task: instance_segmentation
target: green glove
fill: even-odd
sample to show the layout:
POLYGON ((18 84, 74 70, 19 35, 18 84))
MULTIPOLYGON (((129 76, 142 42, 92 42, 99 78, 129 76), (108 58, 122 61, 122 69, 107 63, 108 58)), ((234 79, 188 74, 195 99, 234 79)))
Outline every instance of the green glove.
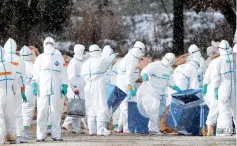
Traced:
POLYGON ((202 92, 205 96, 207 92, 207 89, 208 85, 206 84, 204 84, 202 90, 202 92))
POLYGON ((31 86, 32 88, 32 94, 35 96, 37 96, 38 88, 38 84, 36 82, 32 82, 31 86))
POLYGON ((64 84, 62 84, 61 92, 65 97, 67 93, 67 91, 68 85, 64 84))
POLYGON ((136 89, 131 89, 129 90, 128 91, 128 92, 127 96, 129 100, 133 97, 136 96, 136 89))
POLYGON ((176 85, 172 86, 171 88, 177 92, 181 92, 182 90, 176 85))
POLYGON ((142 77, 143 82, 144 81, 148 81, 149 79, 148 74, 144 73, 142 77))
POLYGON ((27 98, 25 94, 25 92, 21 92, 21 95, 24 103, 28 102, 27 101, 27 98))
POLYGON ((214 96, 217 101, 218 99, 218 88, 215 88, 214 91, 214 96))

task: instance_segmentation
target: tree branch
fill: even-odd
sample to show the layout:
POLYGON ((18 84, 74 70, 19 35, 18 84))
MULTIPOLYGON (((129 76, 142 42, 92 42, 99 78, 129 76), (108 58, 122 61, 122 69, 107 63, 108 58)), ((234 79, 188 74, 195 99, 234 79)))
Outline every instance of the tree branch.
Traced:
POLYGON ((166 13, 170 23, 173 28, 173 24, 172 21, 171 21, 167 10, 163 1, 164 0, 161 0, 161 2, 165 12, 166 13))

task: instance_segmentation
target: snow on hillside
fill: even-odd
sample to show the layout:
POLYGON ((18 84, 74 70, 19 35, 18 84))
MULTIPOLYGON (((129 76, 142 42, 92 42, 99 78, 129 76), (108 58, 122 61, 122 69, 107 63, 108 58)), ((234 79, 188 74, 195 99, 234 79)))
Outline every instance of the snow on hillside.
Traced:
MULTIPOLYGON (((165 48, 172 48, 172 26, 173 14, 166 15, 168 14, 164 13, 161 14, 156 14, 154 15, 150 14, 146 14, 130 16, 124 16, 120 17, 120 21, 122 25, 129 29, 125 33, 125 38, 121 41, 125 42, 121 48, 123 52, 127 52, 127 48, 131 48, 134 41, 139 40, 144 41, 150 49, 155 50, 161 50, 165 48)), ((216 29, 216 25, 224 21, 224 17, 221 13, 217 12, 202 12, 198 13, 192 12, 187 12, 184 14, 185 19, 184 23, 185 33, 185 43, 190 42, 190 39, 194 37, 194 35, 206 30, 207 28, 212 30, 216 29)), ((56 44, 60 50, 68 50, 70 46, 74 44, 73 42, 60 42, 56 44)), ((81 21, 84 19, 82 18, 75 18, 75 17, 71 20, 77 19, 81 21)), ((100 40, 103 41, 108 42, 108 40, 100 40)), ((115 42, 112 39, 111 42, 115 42)))

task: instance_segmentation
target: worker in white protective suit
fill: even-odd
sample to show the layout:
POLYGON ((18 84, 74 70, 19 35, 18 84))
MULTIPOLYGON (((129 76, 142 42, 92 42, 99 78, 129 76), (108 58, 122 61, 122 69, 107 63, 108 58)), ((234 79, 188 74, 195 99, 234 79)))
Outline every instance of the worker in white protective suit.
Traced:
POLYGON ((199 87, 201 88, 202 86, 204 74, 206 70, 207 66, 206 67, 206 63, 203 57, 202 56, 200 51, 198 47, 194 44, 190 46, 188 50, 189 54, 189 58, 188 56, 189 59, 192 55, 192 58, 196 58, 196 60, 199 60, 199 66, 200 64, 198 71, 198 75, 199 87))
POLYGON ((44 52, 36 58, 33 68, 32 91, 34 95, 38 97, 37 100, 37 142, 42 142, 46 139, 47 129, 47 124, 48 116, 50 113, 52 125, 52 132, 51 136, 54 141, 62 141, 61 136, 61 128, 60 124, 61 120, 61 116, 63 111, 65 97, 67 93, 67 75, 66 70, 64 64, 64 59, 62 55, 56 54, 56 50, 54 47, 55 42, 52 37, 47 37, 44 42, 44 52))
MULTIPOLYGON (((49 109, 48 119, 47 124, 47 134, 50 135, 51 135, 52 131, 52 127, 51 114, 51 110, 49 109)), ((62 53, 57 49, 55 49, 55 54, 56 54, 63 57, 62 53)), ((52 44, 55 45, 55 43, 53 40, 52 44)), ((65 65, 65 69, 66 71, 66 67, 65 65)))
MULTIPOLYGON (((172 76, 173 76, 174 79, 176 84, 181 90, 194 89, 198 89, 199 87, 198 74, 198 70, 200 67, 200 57, 198 52, 196 51, 200 50, 195 46, 197 45, 191 45, 189 48, 190 52, 194 52, 192 53, 190 53, 187 63, 180 65, 176 68, 172 76)), ((175 91, 169 90, 169 94, 168 105, 170 104, 171 100, 171 94, 175 93, 175 91)))
MULTIPOLYGON (((174 79, 176 84, 181 90, 194 89, 199 89, 200 84, 198 78, 198 71, 200 67, 200 57, 198 51, 199 50, 196 45, 191 45, 189 49, 191 53, 190 52, 189 58, 187 63, 180 65, 176 68, 172 76, 173 76, 174 79)), ((170 105, 171 103, 171 97, 173 93, 177 93, 174 90, 169 88, 168 91, 168 98, 167 105, 170 105)), ((184 129, 177 132, 185 135, 189 135, 192 133, 189 133, 184 129)))
POLYGON ((218 113, 217 126, 216 135, 218 136, 222 136, 231 135, 233 131, 232 120, 233 117, 235 117, 233 109, 235 109, 236 108, 232 106, 236 104, 231 101, 235 99, 233 92, 234 92, 233 87, 233 59, 231 51, 229 44, 226 40, 222 40, 220 44, 219 45, 220 57, 219 57, 215 60, 217 65, 213 68, 212 73, 213 85, 214 91, 214 98, 219 101, 218 102, 218 113))
MULTIPOLYGON (((119 66, 119 64, 121 60, 122 59, 118 58, 117 59, 116 63, 112 66, 111 75, 110 84, 114 85, 115 87, 116 85, 116 79, 118 74, 117 70, 119 66)), ((115 132, 118 131, 119 120, 120 112, 120 107, 118 107, 114 112, 112 116, 113 126, 115 132)), ((122 126, 122 123, 121 124, 122 126)))
POLYGON ((165 112, 166 108, 165 90, 168 86, 175 90, 175 91, 180 92, 181 90, 177 85, 176 87, 174 80, 172 76, 172 66, 175 62, 175 55, 172 53, 167 53, 163 58, 161 61, 156 61, 147 65, 142 71, 141 73, 143 82, 141 86, 138 88, 137 97, 137 102, 138 108, 141 114, 146 117, 149 118, 149 125, 148 125, 150 133, 151 134, 159 135, 160 134, 160 122, 161 118, 165 112))
POLYGON ((128 106, 127 99, 130 99, 136 95, 135 82, 136 81, 138 77, 136 72, 136 68, 139 64, 139 59, 145 55, 145 46, 142 42, 138 41, 134 44, 134 45, 132 49, 130 49, 126 56, 122 59, 121 60, 118 67, 117 86, 120 89, 127 94, 127 98, 120 104, 120 121, 122 121, 123 125, 123 127, 120 126, 122 125, 119 125, 118 130, 118 132, 122 132, 122 128, 124 133, 129 133, 128 126, 128 106))
MULTIPOLYGON (((67 67, 68 78, 69 84, 68 92, 67 96, 69 100, 74 98, 78 98, 85 99, 84 96, 84 91, 85 83, 82 77, 81 76, 81 67, 84 61, 83 55, 84 53, 85 48, 84 46, 80 44, 76 44, 74 47, 74 56, 69 63, 67 67)), ((80 124, 81 118, 79 118, 67 116, 62 127, 64 127, 74 133, 79 133, 80 131, 80 124), (72 129, 69 129, 69 124, 72 124, 72 129)))
MULTIPOLYGON (((102 58, 104 58, 108 57, 115 52, 113 50, 110 46, 111 45, 108 45, 104 46, 104 47, 102 51, 102 58)), ((104 77, 107 85, 108 84, 109 84, 111 80, 112 76, 111 77, 112 73, 112 68, 113 64, 111 64, 106 70, 106 72, 104 77)), ((111 118, 113 113, 112 112, 112 106, 110 109, 108 118, 106 123, 108 127, 108 124, 111 118)))
POLYGON ((4 52, 2 47, 0 45, 0 145, 4 143, 6 137, 6 140, 11 142, 15 142, 16 138, 16 112, 17 108, 16 103, 17 105, 15 94, 16 90, 19 88, 18 83, 19 78, 17 76, 15 67, 10 63, 4 61, 4 52))
POLYGON ((85 81, 86 85, 84 89, 85 95, 85 101, 87 118, 89 131, 89 135, 111 135, 110 131, 107 130, 106 123, 107 120, 109 115, 109 111, 106 98, 106 81, 104 77, 107 68, 112 64, 116 57, 116 55, 112 54, 108 57, 102 57, 101 52, 101 47, 100 49, 98 45, 92 45, 89 47, 90 55, 91 57, 84 62, 81 68, 81 75, 85 81))
POLYGON ((214 132, 214 127, 216 124, 217 119, 218 115, 218 102, 214 97, 214 93, 213 80, 212 75, 213 69, 215 69, 217 65, 217 62, 216 57, 218 57, 219 51, 212 47, 208 47, 207 50, 207 56, 208 54, 209 58, 212 58, 212 60, 209 65, 206 71, 203 82, 203 88, 202 93, 203 91, 204 98, 209 108, 209 111, 208 116, 206 122, 206 124, 208 128, 207 136, 213 136, 214 132))
POLYGON ((23 116, 22 115, 22 104, 23 102, 27 102, 27 99, 25 95, 25 89, 26 71, 25 64, 23 60, 18 56, 16 54, 17 47, 16 43, 13 39, 9 38, 7 42, 6 42, 4 46, 5 56, 5 61, 8 62, 12 63, 17 71, 17 74, 20 79, 18 85, 19 86, 16 90, 15 92, 16 102, 17 104, 15 105, 17 109, 16 111, 17 117, 16 121, 17 131, 17 143, 25 143, 28 141, 23 137, 24 135, 23 116))
MULTIPOLYGON (((104 57, 102 58, 107 57, 114 53, 113 49, 108 45, 107 45, 103 48, 102 53, 102 57, 104 57)), ((112 67, 112 63, 107 69, 105 75, 105 77, 106 83, 110 83, 111 77, 112 67)))
POLYGON ((25 89, 25 93, 27 98, 27 102, 25 103, 23 103, 23 123, 25 132, 24 135, 25 138, 29 138, 28 135, 28 130, 30 130, 31 122, 33 117, 36 100, 36 97, 32 94, 31 83, 33 76, 33 55, 31 51, 27 46, 23 46, 21 50, 20 51, 21 58, 22 58, 25 64, 26 70, 26 76, 25 89))

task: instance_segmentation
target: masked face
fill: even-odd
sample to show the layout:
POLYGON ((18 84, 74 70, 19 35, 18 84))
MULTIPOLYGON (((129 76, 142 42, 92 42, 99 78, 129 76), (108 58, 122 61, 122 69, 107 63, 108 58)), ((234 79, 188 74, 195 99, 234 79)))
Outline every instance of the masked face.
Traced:
POLYGON ((43 45, 45 49, 47 46, 55 47, 55 42, 53 38, 49 37, 48 37, 44 40, 44 44, 43 45))
POLYGON ((53 53, 55 50, 55 48, 51 46, 46 46, 44 49, 44 53, 53 53))

